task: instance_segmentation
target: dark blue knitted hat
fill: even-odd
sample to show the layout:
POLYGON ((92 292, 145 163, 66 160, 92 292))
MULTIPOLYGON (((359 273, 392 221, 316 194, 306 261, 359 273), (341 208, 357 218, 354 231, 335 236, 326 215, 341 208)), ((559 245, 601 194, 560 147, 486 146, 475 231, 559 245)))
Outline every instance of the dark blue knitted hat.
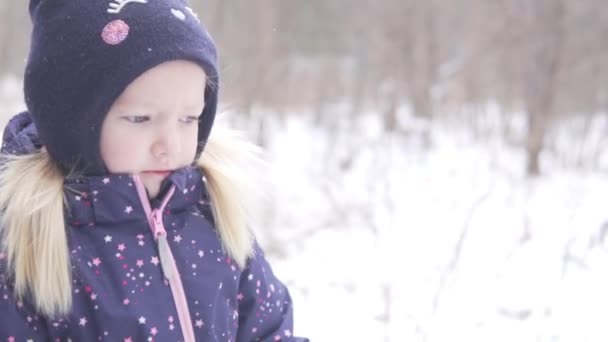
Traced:
POLYGON ((41 142, 64 172, 74 171, 87 175, 96 175, 108 173, 100 153, 100 131, 106 115, 113 103, 130 83, 147 70, 167 61, 176 60, 188 60, 198 64, 206 71, 208 82, 204 95, 205 105, 199 126, 199 156, 209 135, 214 120, 217 103, 218 85, 217 51, 213 41, 195 13, 183 0, 31 0, 29 9, 33 24, 30 52, 24 77, 24 90, 27 107, 35 122, 41 142))

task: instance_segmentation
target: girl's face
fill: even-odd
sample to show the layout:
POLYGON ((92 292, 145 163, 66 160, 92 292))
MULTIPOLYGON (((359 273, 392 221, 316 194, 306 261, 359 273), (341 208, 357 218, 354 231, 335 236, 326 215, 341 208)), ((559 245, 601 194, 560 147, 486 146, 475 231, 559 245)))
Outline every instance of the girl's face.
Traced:
POLYGON ((206 76, 202 68, 194 63, 186 61, 170 61, 148 70, 132 82, 113 104, 102 125, 101 138, 101 155, 110 173, 126 173, 139 174, 152 199, 157 196, 163 179, 173 170, 190 165, 195 157, 198 141, 198 121, 204 107, 204 93, 206 76))

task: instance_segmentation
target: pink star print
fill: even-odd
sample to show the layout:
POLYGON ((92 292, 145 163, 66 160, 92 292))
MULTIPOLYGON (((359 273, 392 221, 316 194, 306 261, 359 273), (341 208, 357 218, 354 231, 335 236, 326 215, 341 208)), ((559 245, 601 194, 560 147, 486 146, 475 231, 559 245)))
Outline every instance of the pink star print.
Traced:
POLYGON ((158 329, 155 327, 153 327, 152 329, 151 327, 150 334, 154 336, 158 333, 158 329))
POLYGON ((100 258, 94 258, 92 262, 95 266, 99 266, 101 263, 101 262, 100 258))
POLYGON ((195 325, 199 328, 200 328, 204 325, 202 320, 196 320, 195 325))
POLYGON ((128 337, 124 339, 124 342, 132 342, 132 338, 130 337, 128 337))
POLYGON ((125 209, 125 213, 129 214, 130 213, 134 210, 133 209, 131 206, 127 206, 125 209))
POLYGON ((159 260, 158 257, 152 257, 151 259, 151 263, 155 265, 158 265, 159 264, 159 260))
POLYGON ((84 326, 88 323, 87 322, 86 318, 83 317, 81 318, 80 319, 79 325, 84 326))
POLYGON ((127 298, 128 299, 124 299, 123 302, 124 305, 128 305, 130 302, 131 301, 127 298))
POLYGON ((120 251, 124 251, 126 248, 124 244, 119 244, 118 246, 118 250, 120 251))
POLYGON ((180 241, 181 243, 182 237, 179 235, 178 235, 174 237, 174 241, 179 243, 180 241))
POLYGON ((108 178, 104 178, 103 181, 104 184, 108 184, 110 181, 110 179, 108 178))
POLYGON ((137 260, 136 265, 139 267, 143 267, 144 263, 144 261, 142 260, 137 260))

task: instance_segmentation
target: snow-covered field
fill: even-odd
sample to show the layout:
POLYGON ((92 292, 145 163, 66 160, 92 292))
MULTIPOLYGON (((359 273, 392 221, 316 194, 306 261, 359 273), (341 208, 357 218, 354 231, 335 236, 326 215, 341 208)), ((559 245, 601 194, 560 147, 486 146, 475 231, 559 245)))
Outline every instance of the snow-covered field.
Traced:
MULTIPOLYGON (((280 207, 272 229, 284 238, 284 256, 275 258, 275 270, 290 284, 296 303, 296 330, 319 341, 608 341, 604 320, 608 313, 608 242, 605 235, 608 230, 608 176, 604 173, 567 168, 552 154, 542 155, 543 175, 536 179, 526 179, 523 150, 508 146, 497 137, 476 142, 467 132, 437 125, 431 128, 433 145, 422 149, 416 134, 417 123, 405 113, 401 121, 415 133, 396 135, 382 132, 379 117, 372 114, 362 116, 355 125, 336 124, 331 130, 314 125, 308 115, 292 115, 282 122, 274 122, 269 141, 280 207)), ((567 138, 567 131, 554 133, 557 143, 567 138)), ((601 126, 601 116, 595 124, 601 126)))
MULTIPOLYGON (((429 126, 416 121, 404 109, 399 119, 408 133, 384 133, 379 116, 374 113, 361 114, 356 120, 349 119, 348 106, 339 106, 329 111, 323 125, 318 125, 306 112, 280 116, 262 111, 254 116, 265 118, 270 166, 268 177, 274 180, 274 205, 269 208, 261 235, 276 272, 290 287, 296 306, 296 335, 306 335, 313 341, 608 341, 605 319, 608 315, 608 176, 601 169, 564 167, 563 154, 549 153, 542 156, 543 175, 533 180, 524 176, 524 152, 493 136, 475 140, 467 130, 440 124, 429 126), (433 144, 425 147, 420 142, 420 132, 429 131, 433 144)), ((19 81, 0 81, 0 125, 22 107, 19 81)), ((573 146, 582 156, 589 147, 573 140, 567 130, 555 135, 556 147, 573 146)), ((594 142, 602 141, 604 121, 597 119, 594 142)), ((605 154, 595 153, 600 162, 605 154)))

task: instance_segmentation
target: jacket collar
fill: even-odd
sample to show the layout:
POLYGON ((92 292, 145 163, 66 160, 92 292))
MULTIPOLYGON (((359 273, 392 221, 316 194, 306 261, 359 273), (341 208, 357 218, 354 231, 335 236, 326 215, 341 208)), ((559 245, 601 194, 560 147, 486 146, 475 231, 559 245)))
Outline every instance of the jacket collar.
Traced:
MULTIPOLYGON (((127 223, 135 221, 144 221, 148 219, 138 194, 134 180, 134 176, 129 174, 111 174, 104 176, 85 176, 66 179, 64 183, 64 192, 66 203, 66 222, 75 226, 86 226, 127 223)), ((175 193, 170 199, 165 209, 165 213, 169 213, 183 211, 198 203, 209 201, 205 189, 202 171, 197 167, 189 166, 174 171, 162 182, 160 195, 149 202, 152 208, 158 208, 172 185, 175 185, 175 193)))

